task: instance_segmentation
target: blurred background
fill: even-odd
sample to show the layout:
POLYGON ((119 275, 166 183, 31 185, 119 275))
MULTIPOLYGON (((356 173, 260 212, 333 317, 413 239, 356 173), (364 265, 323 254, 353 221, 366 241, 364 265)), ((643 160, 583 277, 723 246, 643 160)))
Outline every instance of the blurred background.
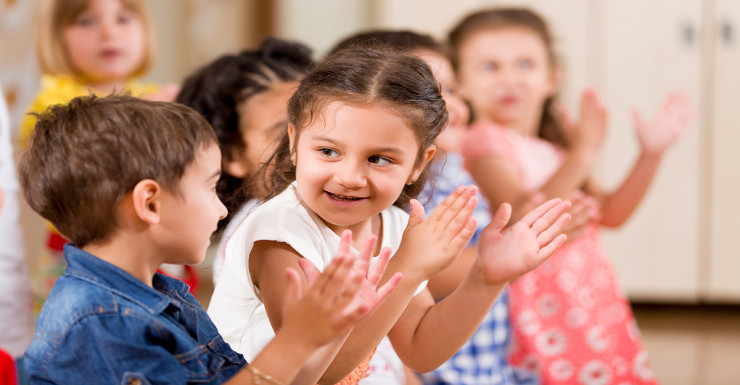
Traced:
MULTIPOLYGON (((621 282, 633 304, 656 374, 666 384, 738 384, 740 373, 737 363, 740 356, 740 198, 740 106, 737 93, 740 88, 740 2, 735 0, 509 0, 505 1, 483 0, 149 0, 149 5, 158 38, 158 52, 153 69, 144 79, 159 82, 181 82, 187 74, 221 54, 255 46, 267 34, 300 41, 313 48, 317 60, 342 37, 371 28, 413 29, 443 39, 451 26, 469 12, 483 7, 518 5, 529 6, 547 17, 556 36, 557 48, 565 68, 562 102, 573 111, 584 87, 595 86, 610 110, 610 131, 596 169, 596 178, 607 187, 615 186, 627 173, 638 150, 630 113, 631 109, 652 115, 668 91, 680 89, 689 93, 698 118, 668 155, 651 190, 629 223, 617 231, 603 233, 607 252, 617 268, 621 282)), ((32 23, 36 0, 0 0, 0 81, 11 109, 13 127, 16 134, 22 115, 38 89, 39 74, 32 43, 32 23)), ((28 256, 38 255, 44 236, 42 220, 25 207, 22 216, 28 256)), ((211 296, 206 287, 200 296, 205 304, 211 296)))

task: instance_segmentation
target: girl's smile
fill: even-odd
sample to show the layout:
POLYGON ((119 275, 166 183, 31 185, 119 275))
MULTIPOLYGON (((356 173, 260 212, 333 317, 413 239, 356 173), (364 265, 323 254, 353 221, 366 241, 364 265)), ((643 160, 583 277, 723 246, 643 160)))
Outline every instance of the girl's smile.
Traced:
POLYGON ((290 126, 291 144, 296 161, 296 179, 299 192, 306 205, 314 212, 338 235, 345 229, 352 229, 354 238, 363 239, 371 232, 371 219, 390 206, 399 198, 405 185, 416 179, 426 163, 417 164, 417 156, 420 152, 418 142, 412 130, 405 121, 391 110, 377 105, 367 106, 358 106, 337 102, 330 102, 324 110, 323 114, 297 133, 294 127, 290 126))

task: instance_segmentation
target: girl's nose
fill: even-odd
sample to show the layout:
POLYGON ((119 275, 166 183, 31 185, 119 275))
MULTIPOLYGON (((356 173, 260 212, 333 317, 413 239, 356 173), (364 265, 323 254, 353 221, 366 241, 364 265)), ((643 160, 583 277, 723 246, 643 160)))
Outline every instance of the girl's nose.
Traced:
POLYGON ((218 200, 219 220, 221 220, 225 218, 228 214, 228 210, 225 206, 221 201, 221 200, 217 198, 218 200))
POLYGON ((364 162, 349 160, 345 160, 339 164, 337 169, 334 173, 334 181, 345 188, 355 189, 364 187, 367 183, 364 173, 365 169, 364 162))

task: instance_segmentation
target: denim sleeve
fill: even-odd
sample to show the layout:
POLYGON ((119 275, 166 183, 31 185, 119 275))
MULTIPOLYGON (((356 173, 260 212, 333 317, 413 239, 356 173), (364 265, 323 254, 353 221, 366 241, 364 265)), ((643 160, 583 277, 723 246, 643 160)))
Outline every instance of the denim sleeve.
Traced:
POLYGON ((189 376, 185 365, 190 358, 195 359, 194 366, 201 366, 196 353, 194 357, 178 357, 168 350, 173 347, 160 344, 161 339, 156 328, 145 322, 139 324, 112 314, 95 317, 87 317, 73 326, 63 338, 55 341, 53 337, 45 339, 47 353, 42 362, 33 362, 29 364, 29 383, 43 383, 47 381, 60 384, 109 384, 113 385, 133 383, 152 384, 187 384, 189 376), (137 378, 140 382, 130 381, 137 378))

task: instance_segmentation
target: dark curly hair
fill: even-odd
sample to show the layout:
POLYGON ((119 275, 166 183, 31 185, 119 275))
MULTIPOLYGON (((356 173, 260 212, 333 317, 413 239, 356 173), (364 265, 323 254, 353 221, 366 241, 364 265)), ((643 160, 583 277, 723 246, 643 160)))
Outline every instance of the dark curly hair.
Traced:
MULTIPOLYGON (((272 37, 266 37, 256 49, 222 56, 191 74, 185 81, 176 101, 191 107, 202 114, 215 129, 222 155, 222 164, 232 160, 238 154, 243 153, 250 144, 244 142, 239 123, 240 118, 238 108, 243 103, 256 94, 266 91, 278 83, 301 80, 314 66, 311 49, 300 43, 287 41, 272 37)), ((249 187, 255 179, 253 175, 241 178, 228 174, 225 170, 217 186, 217 192, 230 214, 218 224, 221 231, 243 204, 254 197, 254 189, 249 187)))
MULTIPOLYGON (((299 140, 301 130, 313 122, 331 102, 339 101, 353 105, 365 105, 380 104, 389 108, 408 123, 419 143, 417 162, 421 160, 424 149, 433 144, 436 137, 446 125, 448 118, 444 100, 430 69, 423 61, 413 56, 377 49, 345 49, 329 56, 304 78, 288 105, 289 122, 295 129, 296 141, 299 140)), ((295 180, 295 168, 290 159, 289 137, 287 132, 265 168, 272 170, 266 183, 269 191, 267 199, 277 195, 295 180)), ((425 183, 429 172, 428 165, 414 183, 405 186, 401 194, 394 204, 404 208, 411 199, 418 195, 425 183)))

